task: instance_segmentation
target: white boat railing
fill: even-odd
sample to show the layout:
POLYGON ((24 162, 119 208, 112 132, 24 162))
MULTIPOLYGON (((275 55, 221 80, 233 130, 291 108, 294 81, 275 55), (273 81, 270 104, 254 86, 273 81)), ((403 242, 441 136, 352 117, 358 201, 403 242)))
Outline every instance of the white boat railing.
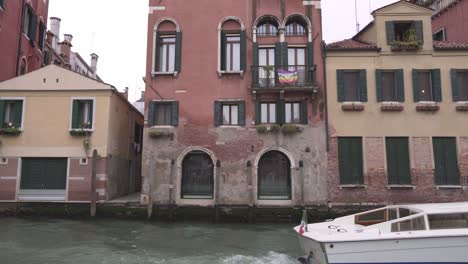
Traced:
POLYGON ((435 16, 444 10, 448 7, 455 3, 459 1, 460 0, 439 0, 435 2, 430 6, 434 11, 432 16, 435 16))

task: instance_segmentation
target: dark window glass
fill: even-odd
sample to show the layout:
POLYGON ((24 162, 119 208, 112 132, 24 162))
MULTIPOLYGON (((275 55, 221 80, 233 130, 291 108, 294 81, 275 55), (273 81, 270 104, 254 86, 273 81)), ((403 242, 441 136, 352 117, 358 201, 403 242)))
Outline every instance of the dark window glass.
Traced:
POLYGON ((459 71, 457 72, 458 90, 459 100, 462 101, 468 101, 468 71, 459 71))
POLYGON ((257 28, 257 36, 275 36, 278 34, 278 30, 276 26, 271 22, 270 23, 269 21, 259 25, 257 28))
POLYGON ((433 35, 433 40, 442 41, 446 41, 445 29, 442 29, 440 30, 433 35))
POLYGON ((397 101, 397 96, 396 77, 396 73, 392 71, 393 72, 389 72, 385 71, 383 73, 382 71, 383 99, 385 101, 397 101))
POLYGON ((171 125, 171 117, 172 119, 171 112, 171 104, 169 103, 157 103, 155 107, 155 124, 158 125, 171 125))
POLYGON ((210 156, 205 153, 201 152, 192 152, 185 157, 182 164, 182 176, 181 197, 187 199, 209 199, 213 198, 214 182, 214 176, 213 171, 214 167, 210 156))
POLYGON ((360 101, 359 90, 359 72, 357 71, 345 71, 343 75, 344 81, 344 87, 345 101, 351 102, 356 101, 360 101))
POLYGON ((418 86, 419 100, 422 101, 434 101, 433 96, 432 85, 431 76, 431 72, 429 71, 419 71, 417 76, 418 80, 418 86))
POLYGON ((394 24, 395 36, 395 40, 398 41, 409 41, 409 36, 407 35, 411 34, 411 30, 414 30, 412 22, 398 22, 394 24))
POLYGON ((276 123, 276 103, 261 103, 261 123, 264 124, 276 123))
POLYGON ((292 21, 286 25, 285 31, 285 35, 288 36, 302 36, 306 34, 305 25, 300 21, 292 21))
POLYGON ((239 111, 239 105, 237 104, 224 104, 222 105, 223 119, 223 125, 239 125, 239 115, 238 117, 239 111))
POLYGON ((300 114, 301 112, 301 103, 295 102, 297 103, 285 103, 285 123, 296 123, 296 124, 301 122, 300 114))
POLYGON ((291 199, 291 186, 290 167, 291 167, 289 159, 282 153, 277 151, 270 151, 263 155, 259 161, 258 170, 258 198, 263 199, 284 200, 291 199))

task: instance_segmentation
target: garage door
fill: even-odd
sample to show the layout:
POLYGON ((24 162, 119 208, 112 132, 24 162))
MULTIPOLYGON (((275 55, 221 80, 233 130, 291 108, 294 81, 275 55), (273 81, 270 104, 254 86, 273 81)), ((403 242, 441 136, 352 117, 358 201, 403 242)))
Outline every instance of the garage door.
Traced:
POLYGON ((67 158, 22 158, 22 168, 20 189, 24 190, 66 190, 67 158))

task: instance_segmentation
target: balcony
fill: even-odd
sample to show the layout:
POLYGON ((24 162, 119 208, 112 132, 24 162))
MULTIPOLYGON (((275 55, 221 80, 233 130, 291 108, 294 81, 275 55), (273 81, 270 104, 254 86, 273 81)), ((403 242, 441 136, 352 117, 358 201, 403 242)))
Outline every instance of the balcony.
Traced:
POLYGON ((252 66, 252 82, 251 86, 253 90, 257 92, 282 91, 306 91, 313 92, 318 89, 318 85, 315 80, 316 70, 316 66, 310 66, 298 65, 296 66, 279 67, 271 66, 252 66))
POLYGON ((458 0, 438 0, 429 7, 434 10, 432 16, 436 16, 447 8, 454 4, 455 4, 460 1, 458 0))

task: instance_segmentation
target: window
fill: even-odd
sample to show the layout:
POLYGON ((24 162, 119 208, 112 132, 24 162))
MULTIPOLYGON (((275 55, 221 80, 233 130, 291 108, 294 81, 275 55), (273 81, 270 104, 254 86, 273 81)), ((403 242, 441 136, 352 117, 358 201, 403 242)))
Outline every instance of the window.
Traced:
POLYGON ((432 230, 451 229, 468 228, 468 213, 452 213, 450 214, 434 214, 428 215, 428 219, 430 228, 432 230))
POLYGON ((337 78, 338 100, 340 102, 357 102, 355 101, 366 102, 367 100, 367 89, 366 70, 337 70, 337 78))
POLYGON ((424 216, 418 216, 420 217, 415 217, 411 219, 398 222, 394 223, 392 223, 391 228, 391 232, 396 232, 413 231, 417 231, 426 230, 425 225, 424 216))
POLYGON ((446 38, 446 30, 447 29, 444 28, 440 29, 440 30, 433 34, 433 40, 440 41, 444 41, 448 40, 446 38))
POLYGON ((459 185, 460 183, 457 154, 456 142, 456 138, 452 137, 433 137, 433 146, 435 169, 435 185, 459 185))
POLYGON ((306 34, 306 31, 305 29, 306 27, 304 22, 297 20, 293 20, 286 25, 285 31, 285 35, 288 36, 302 36, 306 34))
POLYGON ((468 101, 468 70, 460 70, 452 69, 451 72, 452 81, 452 85, 453 101, 457 102, 458 101, 468 101))
POLYGON ((27 5, 25 9, 24 19, 23 24, 23 31, 32 43, 35 41, 37 24, 38 17, 34 14, 33 9, 31 6, 27 5))
POLYGON ((220 31, 218 36, 220 41, 219 46, 220 50, 218 56, 218 73, 220 77, 224 73, 231 73, 242 74, 246 67, 246 46, 247 42, 246 31, 242 29, 242 23, 239 19, 235 18, 233 19, 229 19, 225 21, 218 30, 220 31), (229 30, 225 29, 229 28, 229 30))
POLYGON ((215 126, 221 126, 219 125, 230 126, 245 126, 245 101, 215 101, 215 107, 214 111, 215 119, 215 126))
POLYGON ((285 103, 285 123, 297 123, 295 124, 301 123, 301 103, 297 102, 295 103, 285 103))
POLYGON ((238 125, 238 113, 239 109, 238 105, 224 104, 223 105, 223 125, 238 125))
POLYGON ((73 99, 72 120, 72 124, 71 129, 93 129, 93 110, 94 100, 90 99, 75 99, 74 101, 73 99))
POLYGON ((418 47, 422 44, 423 40, 423 25, 422 21, 387 21, 386 26, 387 44, 392 45, 404 45, 404 44, 408 45, 418 47))
POLYGON ((259 48, 259 77, 259 81, 258 83, 260 87, 264 87, 273 86, 275 83, 275 49, 273 48, 259 48))
POLYGON ((4 6, 4 0, 0 0, 0 9, 3 9, 3 11, 5 7, 4 6))
POLYGON ((86 158, 81 158, 79 162, 80 165, 88 165, 88 159, 86 158))
POLYGON ((290 173, 291 167, 288 157, 279 151, 271 151, 264 154, 259 161, 258 166, 258 199, 265 200, 287 200, 291 199, 291 177, 290 173))
POLYGON ((175 36, 170 35, 168 36, 161 37, 160 44, 159 43, 160 49, 159 68, 160 72, 174 72, 175 68, 175 58, 176 40, 175 36))
POLYGON ((165 125, 176 126, 178 125, 179 107, 179 103, 176 101, 153 101, 149 103, 148 118, 148 125, 152 126, 159 125, 157 126, 165 125))
POLYGON ((404 137, 389 137, 385 139, 386 141, 386 150, 387 168, 388 184, 394 185, 398 185, 411 184, 410 160, 409 155, 408 138, 404 137))
POLYGON ((40 22, 39 27, 39 40, 38 45, 40 50, 43 51, 44 49, 45 34, 46 34, 46 28, 43 22, 40 22))
POLYGON ((264 124, 272 124, 277 122, 276 115, 276 103, 262 103, 260 104, 261 112, 261 123, 264 124))
POLYGON ((227 35, 226 38, 226 42, 225 51, 226 49, 225 57, 224 59, 226 63, 225 66, 225 70, 228 71, 240 71, 240 36, 235 34, 231 34, 233 35, 227 35))
POLYGON ((395 72, 384 72, 382 73, 383 93, 383 97, 384 101, 397 101, 396 94, 397 94, 396 89, 396 79, 395 72))
POLYGON ((441 88, 440 69, 435 69, 433 70, 413 70, 413 80, 414 98, 415 102, 426 101, 431 101, 440 102, 442 99, 441 88))
POLYGON ((0 160, 0 164, 3 165, 7 165, 8 163, 8 158, 4 157, 1 157, 0 160))
POLYGON ((0 100, 0 122, 1 128, 21 128, 22 126, 23 103, 23 100, 0 100))
POLYGON ((363 170, 362 137, 339 137, 338 140, 338 154, 339 164, 340 180, 340 184, 363 184, 363 170))
POLYGON ((187 155, 184 159, 182 163, 182 175, 181 194, 181 198, 186 199, 212 199, 214 190, 214 168, 212 160, 210 156, 203 152, 199 151, 193 151, 187 155))
POLYGON ((379 68, 376 72, 376 79, 377 101, 380 102, 404 102, 404 78, 403 73, 404 75, 403 69, 393 70, 380 70, 379 68))
POLYGON ((261 36, 259 37, 266 36, 277 36, 278 34, 278 29, 276 24, 274 21, 270 21, 269 20, 261 22, 257 28, 257 36, 261 36))

